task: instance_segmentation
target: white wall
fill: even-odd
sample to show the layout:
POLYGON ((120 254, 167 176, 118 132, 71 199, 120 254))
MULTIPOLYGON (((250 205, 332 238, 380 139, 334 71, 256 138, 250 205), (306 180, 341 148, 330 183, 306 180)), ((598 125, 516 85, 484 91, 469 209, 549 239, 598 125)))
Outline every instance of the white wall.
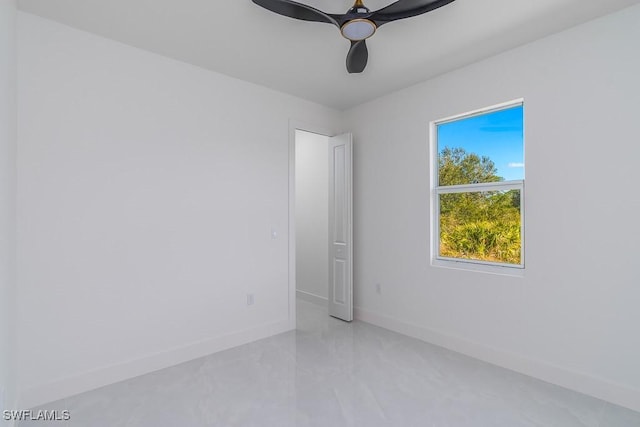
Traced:
POLYGON ((2 0, 0 4, 0 412, 5 409, 14 407, 15 397, 14 329, 15 285, 15 200, 16 170, 15 160, 16 150, 16 79, 15 36, 16 0, 2 0))
POLYGON ((295 223, 296 227, 296 286, 300 296, 314 302, 325 303, 328 297, 328 144, 327 136, 296 130, 295 135, 295 171, 296 187, 295 191, 296 203, 295 223))
POLYGON ((640 274, 638 258, 640 203, 637 174, 640 149, 638 130, 640 6, 636 6, 458 70, 350 110, 343 120, 355 133, 355 301, 358 317, 599 397, 640 410, 640 274), (429 121, 522 97, 526 100, 526 277, 522 278, 440 268, 430 266, 430 210, 428 152, 429 121), (376 294, 375 283, 383 285, 381 295, 376 294))
POLYGON ((288 169, 289 119, 299 120, 330 128, 339 121, 336 112, 325 107, 78 31, 22 12, 18 19, 19 122, 18 187, 19 358, 23 408, 193 358, 290 328, 288 275, 288 169), (246 306, 246 293, 255 294, 255 305, 246 306), (272 227, 280 238, 271 240, 272 227))

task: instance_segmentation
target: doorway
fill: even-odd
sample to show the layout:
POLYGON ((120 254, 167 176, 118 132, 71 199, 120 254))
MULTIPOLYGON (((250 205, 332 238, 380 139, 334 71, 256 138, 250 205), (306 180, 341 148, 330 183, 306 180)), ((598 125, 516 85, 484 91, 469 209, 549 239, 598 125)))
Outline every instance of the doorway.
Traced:
POLYGON ((296 324, 296 298, 327 308, 329 315, 345 321, 353 321, 352 237, 352 137, 349 133, 331 137, 323 132, 314 132, 292 125, 290 134, 289 215, 289 288, 290 294, 289 314, 293 328, 296 324))
POLYGON ((322 306, 326 308, 328 304, 329 278, 329 256, 328 215, 329 211, 328 202, 329 198, 328 191, 328 168, 329 154, 328 149, 329 137, 324 135, 309 132, 301 130, 295 130, 295 209, 296 269, 296 297, 303 300, 322 306))

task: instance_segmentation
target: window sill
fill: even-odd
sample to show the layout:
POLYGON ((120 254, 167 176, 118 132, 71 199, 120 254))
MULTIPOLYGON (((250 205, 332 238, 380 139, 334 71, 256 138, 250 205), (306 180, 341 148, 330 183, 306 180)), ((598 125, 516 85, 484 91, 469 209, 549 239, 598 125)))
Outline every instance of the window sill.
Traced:
POLYGON ((524 267, 514 266, 491 265, 471 262, 439 259, 433 259, 431 265, 435 267, 476 272, 515 277, 524 277, 524 267))

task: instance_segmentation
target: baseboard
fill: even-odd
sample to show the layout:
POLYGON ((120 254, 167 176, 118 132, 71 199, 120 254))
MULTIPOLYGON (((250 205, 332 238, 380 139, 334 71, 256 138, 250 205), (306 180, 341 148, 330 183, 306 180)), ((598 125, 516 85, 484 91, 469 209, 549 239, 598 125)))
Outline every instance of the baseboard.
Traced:
POLYGON ((451 350, 526 375, 566 388, 636 411, 640 412, 640 390, 580 372, 576 372, 568 369, 494 348, 478 343, 429 329, 394 318, 377 314, 360 308, 354 308, 354 314, 356 319, 451 350))
POLYGON ((324 297, 315 294, 300 290, 296 290, 296 296, 302 300, 318 305, 325 307, 327 307, 328 303, 328 299, 324 297))
POLYGON ((219 337, 208 339, 193 343, 183 347, 177 348, 120 364, 96 370, 21 391, 19 401, 20 408, 33 408, 84 392, 122 381, 192 360, 231 348, 291 330, 289 320, 284 320, 219 337))

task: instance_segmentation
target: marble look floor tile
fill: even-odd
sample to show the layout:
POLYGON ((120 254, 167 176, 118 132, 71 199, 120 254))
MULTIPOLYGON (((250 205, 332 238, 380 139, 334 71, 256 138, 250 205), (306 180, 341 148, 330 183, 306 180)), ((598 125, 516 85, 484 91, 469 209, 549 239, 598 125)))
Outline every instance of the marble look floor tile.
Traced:
POLYGON ((117 427, 203 427, 207 426, 342 427, 412 426, 457 427, 640 427, 640 413, 635 412, 449 351, 442 348, 361 322, 346 323, 328 316, 326 309, 298 300, 298 329, 156 372, 75 396, 36 409, 69 409, 73 418, 68 422, 21 422, 18 426, 117 427))

